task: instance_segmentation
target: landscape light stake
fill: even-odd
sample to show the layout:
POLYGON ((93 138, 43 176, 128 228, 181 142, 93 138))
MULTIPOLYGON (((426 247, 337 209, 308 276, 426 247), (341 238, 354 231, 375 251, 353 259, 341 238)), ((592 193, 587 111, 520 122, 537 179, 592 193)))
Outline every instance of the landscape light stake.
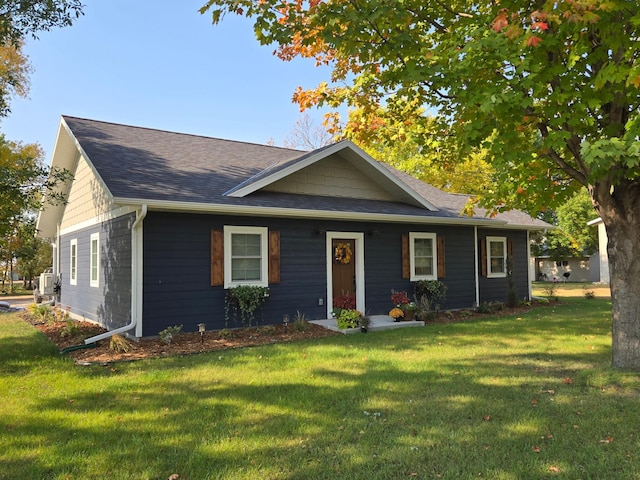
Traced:
POLYGON ((201 343, 203 343, 204 335, 204 333, 206 329, 206 325, 205 323, 201 323, 199 324, 198 325, 198 330, 201 336, 201 343))
POLYGON ((288 332, 289 316, 288 314, 284 314, 283 317, 284 332, 286 333, 288 332))

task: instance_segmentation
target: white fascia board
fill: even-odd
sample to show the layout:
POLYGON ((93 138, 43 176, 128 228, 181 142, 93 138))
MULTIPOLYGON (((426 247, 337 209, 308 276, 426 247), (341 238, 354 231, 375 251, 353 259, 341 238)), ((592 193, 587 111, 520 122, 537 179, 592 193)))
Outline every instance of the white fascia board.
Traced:
POLYGON ((587 224, 588 226, 597 225, 603 222, 601 218, 599 217, 597 218, 587 222, 587 224))
POLYGON ((418 204, 431 211, 439 211, 436 207, 414 191, 384 168, 380 166, 378 162, 357 146, 348 140, 343 140, 308 156, 302 160, 293 162, 290 166, 280 170, 271 175, 267 175, 260 179, 245 186, 229 190, 225 195, 230 197, 241 198, 246 196, 311 165, 325 158, 344 150, 349 150, 357 155, 366 162, 369 167, 374 169, 412 198, 418 204))
POLYGON ((326 219, 399 223, 434 224, 447 225, 470 226, 476 225, 499 228, 507 224, 503 221, 492 219, 484 219, 464 217, 428 217, 416 215, 401 215, 374 213, 365 213, 328 210, 317 210, 248 206, 239 206, 220 204, 165 201, 115 197, 114 202, 118 205, 126 205, 137 208, 146 203, 150 211, 169 211, 191 213, 256 216, 286 218, 317 219, 328 220, 326 219))

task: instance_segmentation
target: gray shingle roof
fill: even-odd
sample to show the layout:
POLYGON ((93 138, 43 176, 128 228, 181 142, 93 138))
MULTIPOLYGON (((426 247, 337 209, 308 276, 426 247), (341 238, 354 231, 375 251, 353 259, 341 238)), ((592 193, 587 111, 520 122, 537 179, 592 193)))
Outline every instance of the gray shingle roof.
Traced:
MULTIPOLYGON (((64 121, 114 197, 145 201, 184 202, 190 203, 338 212, 426 217, 465 220, 459 214, 468 197, 446 193, 382 163, 389 173, 437 208, 437 212, 399 202, 382 201, 257 191, 241 198, 235 198, 224 194, 248 182, 276 173, 291 164, 307 158, 312 152, 178 133, 64 116, 64 121)), ((527 228, 545 228, 549 226, 521 212, 513 211, 498 215, 494 220, 496 224, 508 223, 527 228)), ((487 222, 483 212, 478 210, 474 219, 487 222)))

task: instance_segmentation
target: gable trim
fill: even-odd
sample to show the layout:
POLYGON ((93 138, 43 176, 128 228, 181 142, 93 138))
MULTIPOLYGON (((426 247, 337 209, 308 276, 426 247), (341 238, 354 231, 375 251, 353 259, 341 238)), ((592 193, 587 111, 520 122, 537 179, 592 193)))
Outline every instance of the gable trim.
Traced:
POLYGON ((353 152, 371 168, 384 177, 407 195, 413 204, 434 212, 439 210, 433 204, 418 194, 406 184, 379 165, 377 161, 350 141, 344 140, 304 156, 294 161, 288 166, 273 173, 265 175, 267 171, 276 165, 271 166, 244 182, 224 193, 225 197, 242 198, 313 164, 338 152, 347 151, 353 152))

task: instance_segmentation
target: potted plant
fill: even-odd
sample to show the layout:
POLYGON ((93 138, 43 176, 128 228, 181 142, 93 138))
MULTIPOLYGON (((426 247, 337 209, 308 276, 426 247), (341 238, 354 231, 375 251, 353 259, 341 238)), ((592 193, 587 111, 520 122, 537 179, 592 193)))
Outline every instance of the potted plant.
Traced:
MULTIPOLYGON (((391 290, 391 300, 395 308, 401 309, 403 313, 402 318, 404 320, 413 320, 415 313, 415 302, 413 305, 408 296, 406 291, 395 292, 395 290, 391 290)), ((396 321, 399 320, 395 317, 396 321)))
POLYGON ((415 315, 417 307, 416 303, 414 302, 408 302, 410 303, 403 304, 401 308, 402 309, 404 313, 403 320, 407 321, 416 320, 415 315))
POLYGON ((362 315, 359 320, 359 325, 362 333, 367 333, 368 331, 369 326, 371 322, 371 318, 367 315, 362 315))
POLYGON ((389 313, 389 317, 390 315, 394 320, 396 322, 400 321, 400 319, 404 317, 404 311, 398 307, 394 307, 389 313))
POLYGON ((396 292, 395 290, 391 290, 391 300, 393 305, 398 308, 402 308, 402 306, 407 304, 411 302, 408 296, 406 291, 404 291, 396 292))
POLYGON ((337 324, 338 328, 343 329, 354 328, 358 326, 362 315, 358 310, 352 309, 342 309, 339 316, 337 318, 337 324))

